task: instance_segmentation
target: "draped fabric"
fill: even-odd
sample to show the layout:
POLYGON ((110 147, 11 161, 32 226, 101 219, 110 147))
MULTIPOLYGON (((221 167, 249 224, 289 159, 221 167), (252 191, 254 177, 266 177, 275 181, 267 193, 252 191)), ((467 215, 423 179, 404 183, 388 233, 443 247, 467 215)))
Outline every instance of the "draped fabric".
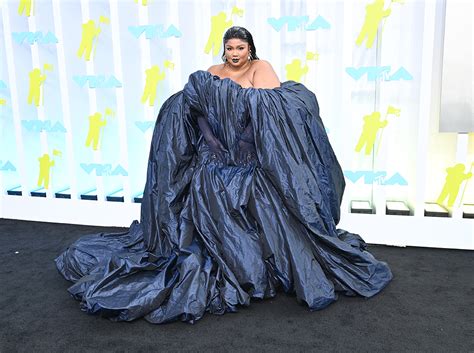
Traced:
POLYGON ((239 305, 250 305, 250 298, 273 298, 279 290, 296 294, 297 300, 304 303, 312 310, 320 310, 336 300, 338 292, 348 295, 370 297, 382 290, 393 277, 387 264, 374 258, 360 236, 336 228, 340 215, 340 205, 345 184, 343 174, 326 135, 316 98, 304 85, 289 81, 274 89, 243 88, 230 79, 220 79, 203 70, 192 73, 183 90, 170 97, 164 104, 157 119, 151 145, 140 222, 135 221, 126 233, 92 234, 78 239, 55 260, 58 270, 68 280, 75 283, 68 290, 81 304, 82 310, 103 315, 113 320, 132 320, 142 317, 153 323, 163 323, 175 320, 193 322, 201 318, 205 312, 220 314, 237 311, 239 305))

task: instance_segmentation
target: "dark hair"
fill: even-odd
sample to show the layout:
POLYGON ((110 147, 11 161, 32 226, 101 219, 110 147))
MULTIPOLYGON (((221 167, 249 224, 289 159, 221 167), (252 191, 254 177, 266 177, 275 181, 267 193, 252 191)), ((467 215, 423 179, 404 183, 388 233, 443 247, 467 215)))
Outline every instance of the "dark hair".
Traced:
POLYGON ((233 26, 228 29, 225 33, 223 38, 224 50, 222 57, 223 61, 225 61, 225 44, 228 40, 233 39, 240 39, 248 43, 250 52, 251 60, 259 60, 259 59, 256 53, 256 50, 251 33, 243 27, 233 26))

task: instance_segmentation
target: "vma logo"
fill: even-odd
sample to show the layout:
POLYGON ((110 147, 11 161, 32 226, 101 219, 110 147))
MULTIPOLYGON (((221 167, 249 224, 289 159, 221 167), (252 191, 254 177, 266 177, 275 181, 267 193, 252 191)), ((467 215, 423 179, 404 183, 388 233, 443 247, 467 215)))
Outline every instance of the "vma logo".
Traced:
POLYGON ((357 183, 359 180, 363 179, 364 184, 368 184, 369 185, 373 184, 386 185, 400 185, 404 186, 408 185, 406 179, 402 177, 399 173, 395 173, 387 179, 388 172, 384 171, 355 171, 345 170, 343 175, 353 183, 357 183))
POLYGON ((12 171, 12 172, 16 171, 16 167, 9 161, 4 162, 0 160, 0 171, 12 171))
POLYGON ((54 123, 50 120, 40 121, 42 120, 22 120, 22 124, 25 129, 32 132, 55 132, 66 133, 67 131, 63 125, 59 122, 58 121, 54 123))
POLYGON ((15 42, 19 44, 23 44, 26 42, 31 45, 35 43, 42 44, 57 44, 58 40, 54 34, 49 31, 45 34, 39 31, 35 32, 12 32, 12 36, 15 42))
POLYGON ((155 121, 136 121, 135 124, 137 127, 139 129, 144 133, 150 129, 151 129, 154 127, 155 121))
POLYGON ((128 176, 128 172, 120 165, 117 165, 114 169, 111 164, 106 164, 88 163, 90 164, 85 163, 81 163, 80 165, 83 170, 88 174, 91 174, 95 169, 95 171, 96 176, 118 176, 116 175, 128 176))
POLYGON ((121 88, 122 84, 116 77, 112 75, 107 77, 104 75, 92 76, 94 75, 76 75, 78 76, 73 76, 73 80, 82 88, 88 83, 88 88, 121 88))
POLYGON ((313 31, 319 29, 330 29, 330 23, 321 16, 319 16, 310 23, 309 16, 283 16, 278 19, 274 18, 268 18, 267 21, 275 30, 279 32, 283 27, 286 23, 288 31, 294 31, 297 29, 302 29, 308 31, 313 31))
POLYGON ((165 38, 174 37, 178 38, 182 36, 182 33, 174 25, 170 25, 165 32, 164 25, 158 24, 160 25, 151 25, 129 26, 128 28, 130 32, 134 37, 138 39, 145 32, 145 39, 161 38, 165 38))
POLYGON ((413 76, 403 67, 401 67, 391 75, 391 66, 368 66, 358 68, 350 67, 346 68, 346 72, 355 80, 357 81, 366 74, 367 76, 367 81, 374 81, 380 78, 385 81, 413 80, 413 76))

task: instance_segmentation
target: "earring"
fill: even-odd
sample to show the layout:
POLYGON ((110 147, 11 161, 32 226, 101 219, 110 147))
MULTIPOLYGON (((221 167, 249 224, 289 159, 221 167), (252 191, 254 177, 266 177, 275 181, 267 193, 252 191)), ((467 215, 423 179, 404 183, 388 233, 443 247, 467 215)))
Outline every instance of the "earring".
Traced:
POLYGON ((252 61, 252 58, 251 53, 249 50, 248 61, 252 61))
POLYGON ((222 57, 221 56, 223 62, 225 63, 227 60, 225 54, 223 54, 222 57))

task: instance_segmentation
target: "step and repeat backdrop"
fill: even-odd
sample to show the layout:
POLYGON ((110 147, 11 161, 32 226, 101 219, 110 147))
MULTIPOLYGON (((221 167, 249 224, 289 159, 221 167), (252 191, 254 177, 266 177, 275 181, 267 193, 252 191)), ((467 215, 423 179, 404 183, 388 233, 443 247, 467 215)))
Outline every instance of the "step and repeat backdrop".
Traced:
POLYGON ((474 157, 474 137, 471 131, 439 133, 444 26, 446 15, 446 1, 375 0, 361 1, 257 1, 90 0, 63 1, 55 0, 7 0, 0 3, 0 193, 21 197, 45 196, 49 198, 94 199, 98 202, 121 201, 125 204, 139 200, 144 185, 151 134, 159 108, 169 96, 182 89, 190 73, 221 62, 223 32, 232 25, 245 26, 253 35, 259 57, 271 62, 281 81, 291 80, 303 83, 317 95, 326 129, 346 176, 347 188, 344 207, 349 210, 352 201, 364 201, 373 209, 397 200, 408 206, 411 214, 421 202, 438 203, 448 209, 466 204, 474 204, 474 181, 472 177, 474 157))

